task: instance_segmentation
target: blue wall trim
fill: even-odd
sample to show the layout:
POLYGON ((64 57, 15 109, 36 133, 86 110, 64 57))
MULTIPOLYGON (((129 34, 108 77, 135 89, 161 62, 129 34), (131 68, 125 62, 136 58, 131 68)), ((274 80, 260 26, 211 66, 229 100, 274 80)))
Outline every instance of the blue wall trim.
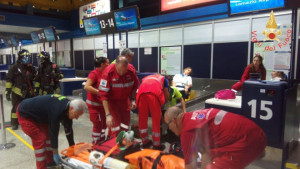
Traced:
POLYGON ((52 18, 37 16, 27 15, 23 14, 19 14, 4 12, 0 12, 0 15, 4 15, 5 17, 5 21, 0 21, 0 24, 10 25, 19 26, 33 27, 42 28, 53 26, 57 29, 66 30, 71 30, 70 23, 71 25, 70 20, 67 20, 52 18))

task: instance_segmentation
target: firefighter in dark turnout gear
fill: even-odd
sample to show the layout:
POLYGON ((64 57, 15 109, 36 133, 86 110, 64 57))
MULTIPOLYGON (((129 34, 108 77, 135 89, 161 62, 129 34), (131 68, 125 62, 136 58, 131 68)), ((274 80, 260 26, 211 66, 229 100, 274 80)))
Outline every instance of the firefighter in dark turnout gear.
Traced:
POLYGON ((18 54, 18 58, 17 63, 10 68, 7 74, 6 79, 6 90, 5 92, 7 100, 12 100, 11 121, 12 129, 14 130, 18 129, 18 121, 16 113, 16 109, 20 102, 23 100, 34 96, 33 81, 36 72, 34 67, 29 63, 29 58, 31 55, 28 50, 22 49, 18 54))
POLYGON ((38 68, 36 77, 35 82, 35 91, 36 95, 56 94, 60 94, 60 89, 59 80, 63 78, 63 74, 60 71, 56 64, 52 63, 50 60, 50 55, 48 52, 42 51, 38 56, 38 62, 40 63, 38 68))

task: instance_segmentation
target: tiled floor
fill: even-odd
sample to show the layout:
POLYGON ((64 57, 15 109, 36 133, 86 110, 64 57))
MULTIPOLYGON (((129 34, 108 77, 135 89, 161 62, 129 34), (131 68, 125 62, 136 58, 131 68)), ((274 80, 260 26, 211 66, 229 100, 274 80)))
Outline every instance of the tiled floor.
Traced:
MULTIPOLYGON (((33 150, 28 147, 11 133, 6 130, 6 138, 8 143, 15 143, 16 145, 14 148, 0 151, 0 169, 35 169, 35 159, 34 155, 33 150)), ((246 168, 249 169, 280 169, 281 160, 281 156, 282 150, 278 149, 267 147, 265 157, 256 161, 246 168)), ((89 114, 84 114, 80 119, 74 120, 73 124, 75 140, 76 143, 81 142, 92 142, 91 136, 92 132, 92 124, 89 119, 89 114)), ((68 147, 68 144, 62 126, 60 130, 59 141, 59 151, 60 151, 68 147)), ((10 115, 11 103, 4 99, 4 103, 5 121, 10 121, 10 115)), ((31 144, 30 138, 24 134, 20 128, 14 132, 27 142, 31 144)), ((204 108, 204 104, 203 101, 198 104, 192 106, 188 108, 188 111, 196 109, 204 108)), ((137 114, 132 114, 132 121, 130 122, 137 124, 138 118, 137 114)), ((3 91, 3 84, 1 84, 0 93, 4 92, 3 91)), ((149 117, 149 128, 151 128, 151 120, 149 117)), ((2 140, 2 135, 0 135, 0 144, 2 140)))

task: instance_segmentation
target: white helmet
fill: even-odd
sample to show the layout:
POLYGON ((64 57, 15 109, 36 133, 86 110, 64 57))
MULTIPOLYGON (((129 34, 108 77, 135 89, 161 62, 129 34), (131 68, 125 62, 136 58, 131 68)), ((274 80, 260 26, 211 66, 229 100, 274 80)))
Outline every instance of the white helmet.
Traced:
POLYGON ((100 163, 103 158, 104 158, 104 154, 100 152, 96 151, 92 151, 90 154, 89 158, 89 162, 93 165, 97 166, 101 166, 100 163))

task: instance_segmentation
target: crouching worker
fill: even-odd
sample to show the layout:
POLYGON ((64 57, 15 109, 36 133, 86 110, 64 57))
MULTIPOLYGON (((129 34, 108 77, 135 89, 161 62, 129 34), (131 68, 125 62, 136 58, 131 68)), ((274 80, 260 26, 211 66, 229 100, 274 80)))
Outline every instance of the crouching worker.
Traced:
POLYGON ((17 109, 17 114, 19 122, 23 131, 31 138, 34 151, 36 158, 36 165, 38 169, 45 169, 54 162, 58 164, 60 160, 60 157, 58 153, 58 138, 60 123, 60 121, 64 121, 65 127, 72 124, 72 119, 78 119, 84 112, 88 111, 86 104, 83 100, 79 99, 70 100, 63 96, 54 94, 50 95, 39 96, 22 101, 17 109))
POLYGON ((221 110, 212 108, 210 109, 197 110, 189 113, 185 113, 180 109, 176 107, 171 107, 166 112, 164 118, 169 127, 176 135, 180 135, 185 163, 185 168, 188 169, 197 168, 197 160, 198 152, 202 153, 201 169, 243 169, 262 154, 266 146, 267 142, 265 134, 255 123, 245 117, 221 110))

